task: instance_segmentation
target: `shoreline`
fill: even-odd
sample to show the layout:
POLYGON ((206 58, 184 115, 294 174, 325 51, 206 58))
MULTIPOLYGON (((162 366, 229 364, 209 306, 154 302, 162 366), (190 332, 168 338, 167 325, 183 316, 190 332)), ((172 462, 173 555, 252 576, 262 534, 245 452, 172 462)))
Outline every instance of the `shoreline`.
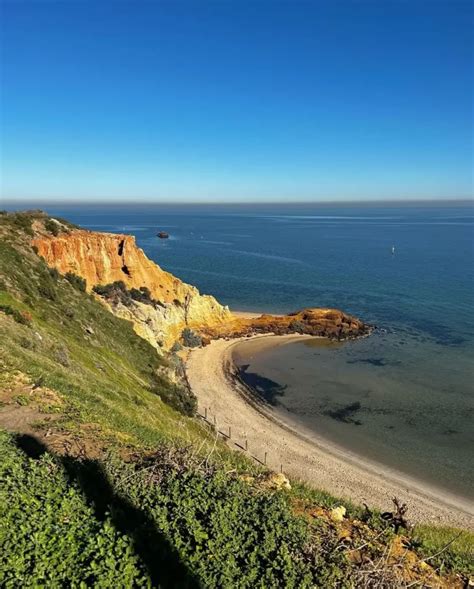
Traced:
POLYGON ((396 496, 409 506, 409 519, 414 522, 456 526, 474 530, 474 506, 468 501, 403 474, 350 452, 288 420, 284 420, 265 403, 258 401, 247 386, 240 381, 232 356, 233 349, 239 342, 260 339, 272 345, 281 345, 299 338, 312 336, 293 335, 279 336, 265 334, 256 336, 212 341, 208 346, 190 351, 186 364, 186 373, 191 388, 196 395, 200 411, 207 410, 209 419, 216 418, 218 427, 232 430, 232 441, 242 447, 247 439, 250 454, 262 463, 267 452, 267 466, 278 473, 282 469, 291 478, 300 480, 334 495, 360 504, 367 503, 370 507, 386 510, 392 509, 392 498, 396 496))

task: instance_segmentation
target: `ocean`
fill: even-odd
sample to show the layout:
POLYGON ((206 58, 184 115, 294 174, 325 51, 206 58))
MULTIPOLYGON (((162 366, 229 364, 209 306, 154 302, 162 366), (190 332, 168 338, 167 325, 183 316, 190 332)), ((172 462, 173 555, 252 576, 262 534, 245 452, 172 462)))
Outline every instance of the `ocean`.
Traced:
POLYGON ((371 337, 339 345, 318 341, 298 342, 257 353, 243 343, 238 350, 239 363, 247 365, 246 372, 258 385, 255 394, 263 395, 279 411, 341 447, 466 498, 474 499, 474 362, 474 206, 468 203, 378 204, 349 205, 237 205, 43 206, 45 210, 94 230, 135 234, 139 246, 159 265, 235 310, 286 313, 308 307, 336 307, 378 326, 371 337), (156 238, 158 229, 170 233, 168 241, 156 238))

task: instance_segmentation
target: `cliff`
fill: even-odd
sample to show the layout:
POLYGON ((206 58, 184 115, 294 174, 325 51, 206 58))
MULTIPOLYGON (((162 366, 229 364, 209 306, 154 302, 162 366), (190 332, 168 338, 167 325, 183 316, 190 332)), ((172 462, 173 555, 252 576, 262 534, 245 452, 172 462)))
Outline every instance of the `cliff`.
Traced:
POLYGON ((137 333, 149 341, 156 347, 168 348, 179 336, 184 327, 217 326, 231 319, 230 311, 216 301, 214 297, 200 294, 196 288, 183 282, 161 268, 147 257, 143 251, 136 245, 135 238, 129 235, 102 233, 80 230, 59 233, 56 237, 41 232, 33 239, 32 243, 49 266, 54 267, 62 273, 72 272, 86 280, 87 290, 91 291, 94 286, 109 284, 121 280, 128 289, 147 287, 152 298, 160 304, 153 306, 134 301, 125 306, 119 302, 110 305, 115 314, 133 322, 137 333))

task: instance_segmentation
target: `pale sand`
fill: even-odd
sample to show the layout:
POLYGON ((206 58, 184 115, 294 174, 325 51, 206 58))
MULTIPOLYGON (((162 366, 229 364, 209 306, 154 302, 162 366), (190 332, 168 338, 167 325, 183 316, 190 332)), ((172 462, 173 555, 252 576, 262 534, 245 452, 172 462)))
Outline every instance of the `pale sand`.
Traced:
MULTIPOLYGON (((227 434, 231 426, 231 439, 228 443, 236 449, 244 447, 247 439, 249 453, 262 461, 267 452, 267 467, 278 472, 283 464, 283 471, 291 478, 305 481, 336 496, 383 510, 392 510, 391 497, 397 497, 409 505, 409 517, 411 521, 442 524, 474 529, 474 506, 466 501, 386 468, 358 457, 298 427, 298 433, 290 422, 284 422, 268 407, 249 402, 248 390, 233 377, 235 369, 232 359, 232 347, 247 337, 230 340, 215 340, 205 347, 193 350, 188 357, 186 368, 189 383, 198 399, 199 413, 204 414, 206 407, 208 419, 212 423, 215 415, 219 431, 227 434)), ((302 336, 265 336, 257 336, 262 339, 262 344, 268 345, 268 338, 280 345, 302 336)))
POLYGON ((241 319, 245 319, 256 318, 260 317, 263 314, 261 313, 250 312, 244 311, 231 311, 234 316, 241 319))
MULTIPOLYGON (((240 319, 252 319, 261 317, 265 313, 261 312, 260 313, 247 311, 231 311, 232 315, 240 319)), ((281 317, 284 315, 279 314, 271 313, 270 314, 274 317, 281 317)), ((269 313, 266 313, 268 315, 269 313)))

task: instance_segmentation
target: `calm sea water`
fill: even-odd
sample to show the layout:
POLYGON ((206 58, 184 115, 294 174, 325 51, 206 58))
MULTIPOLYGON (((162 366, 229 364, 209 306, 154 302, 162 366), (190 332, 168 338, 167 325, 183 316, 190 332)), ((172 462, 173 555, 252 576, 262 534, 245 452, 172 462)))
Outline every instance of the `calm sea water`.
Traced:
POLYGON ((340 346, 309 345, 300 342, 258 354, 240 349, 241 362, 249 364, 248 372, 283 386, 270 398, 278 411, 291 412, 293 418, 351 450, 472 498, 474 485, 474 416, 473 363, 474 341, 474 207, 466 204, 411 205, 385 205, 329 206, 313 205, 231 206, 66 207, 44 206, 50 213, 64 216, 90 229, 135 234, 139 246, 162 267, 237 310, 287 312, 310 306, 338 307, 380 327, 372 337, 340 346), (170 233, 170 240, 158 240, 155 232, 162 229, 170 233))

